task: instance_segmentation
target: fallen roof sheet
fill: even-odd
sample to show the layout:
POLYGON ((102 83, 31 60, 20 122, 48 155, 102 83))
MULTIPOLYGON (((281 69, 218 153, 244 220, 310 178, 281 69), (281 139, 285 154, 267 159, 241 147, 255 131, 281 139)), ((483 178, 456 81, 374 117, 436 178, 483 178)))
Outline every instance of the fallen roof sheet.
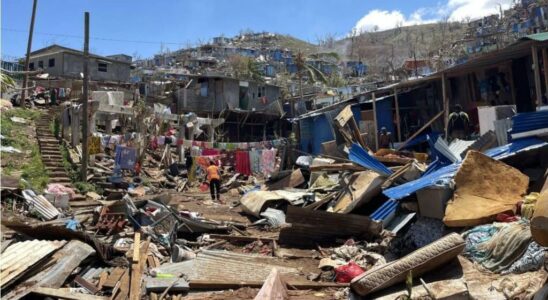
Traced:
POLYGON ((431 173, 416 180, 385 190, 383 194, 390 198, 395 199, 400 199, 406 197, 419 190, 436 184, 437 183, 442 183, 452 179, 460 164, 455 163, 441 168, 431 173))
POLYGON ((31 210, 36 210, 36 212, 46 220, 50 220, 56 218, 60 213, 57 208, 52 205, 45 197, 41 195, 37 195, 31 190, 24 190, 22 193, 25 200, 30 207, 31 210))
MULTIPOLYGON (((455 163, 443 167, 435 171, 425 175, 418 179, 395 187, 384 190, 383 194, 392 199, 402 199, 423 188, 428 187, 447 180, 452 179, 460 165, 460 163, 455 163)), ((485 155, 498 160, 512 156, 522 152, 546 146, 548 145, 548 143, 538 138, 526 138, 524 139, 517 140, 510 144, 490 149, 484 152, 485 155)))
POLYGON ((548 143, 539 138, 533 137, 529 137, 531 138, 526 138, 515 140, 512 143, 490 149, 485 151, 484 154, 498 160, 506 158, 517 154, 522 152, 531 150, 547 146, 548 143))
POLYGON ((170 263, 164 264, 157 268, 158 272, 173 274, 177 276, 184 274, 191 284, 193 280, 252 281, 264 281, 274 267, 282 273, 287 274, 298 274, 299 272, 296 268, 290 267, 285 267, 272 257, 268 257, 248 254, 242 254, 225 251, 202 250, 195 259, 176 263, 170 263))
POLYGON ((35 265, 49 256, 56 250, 64 245, 67 241, 53 241, 31 240, 29 241, 20 242, 10 245, 0 256, 0 288, 4 289, 28 271, 35 265))
POLYGON ((374 171, 382 175, 389 176, 394 172, 391 170, 375 158, 368 154, 366 150, 359 145, 354 142, 350 150, 349 157, 350 160, 357 164, 374 171))
POLYGON ((548 110, 542 110, 540 111, 524 113, 520 113, 512 117, 512 127, 509 132, 513 140, 514 139, 535 136, 543 134, 545 135, 548 134, 548 110))

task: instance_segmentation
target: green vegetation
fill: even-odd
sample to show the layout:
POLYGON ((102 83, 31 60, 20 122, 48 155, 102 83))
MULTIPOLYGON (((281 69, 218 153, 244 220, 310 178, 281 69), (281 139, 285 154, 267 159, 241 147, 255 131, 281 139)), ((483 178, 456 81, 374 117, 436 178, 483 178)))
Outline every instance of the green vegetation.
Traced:
POLYGON ((1 75, 0 73, 0 79, 1 83, 0 84, 0 88, 2 93, 6 92, 9 88, 13 88, 15 86, 15 82, 13 79, 13 78, 6 74, 2 73, 1 75))
POLYGON ((2 173, 8 175, 19 175, 29 183, 31 188, 39 191, 46 187, 49 179, 47 172, 41 158, 39 149, 36 141, 30 133, 33 129, 27 124, 18 123, 11 121, 10 117, 16 117, 23 118, 30 121, 38 119, 42 113, 38 111, 21 108, 16 108, 3 112, 0 116, 0 130, 3 137, 2 142, 2 146, 11 146, 22 151, 22 153, 8 153, 2 152, 1 157, 6 166, 2 168, 2 173))
POLYGON ((80 181, 80 176, 79 172, 69 160, 69 153, 66 147, 60 144, 59 148, 62 155, 62 161, 63 167, 69 176, 70 179, 73 184, 73 186, 77 189, 79 193, 84 194, 88 192, 95 192, 102 193, 102 191, 96 188, 93 184, 85 182, 80 181))

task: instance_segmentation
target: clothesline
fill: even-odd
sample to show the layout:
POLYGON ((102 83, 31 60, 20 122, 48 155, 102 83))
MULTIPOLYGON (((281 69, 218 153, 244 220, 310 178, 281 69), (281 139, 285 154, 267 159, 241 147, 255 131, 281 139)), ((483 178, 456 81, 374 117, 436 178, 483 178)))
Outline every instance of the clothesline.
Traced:
MULTIPOLYGON (((186 147, 196 146, 204 148, 212 149, 216 149, 233 150, 239 149, 246 150, 244 149, 263 147, 263 148, 276 147, 284 145, 286 139, 280 139, 270 140, 258 142, 238 142, 234 143, 228 142, 210 142, 190 140, 182 139, 182 145, 186 147)), ((181 142, 179 138, 178 143, 181 142)))

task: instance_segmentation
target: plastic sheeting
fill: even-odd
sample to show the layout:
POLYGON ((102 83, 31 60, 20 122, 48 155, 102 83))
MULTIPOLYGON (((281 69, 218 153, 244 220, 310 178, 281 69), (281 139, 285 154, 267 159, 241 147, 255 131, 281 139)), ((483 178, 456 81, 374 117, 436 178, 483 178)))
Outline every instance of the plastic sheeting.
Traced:
POLYGON ((355 163, 366 168, 374 171, 382 175, 388 176, 394 172, 388 168, 383 164, 379 161, 367 153, 368 152, 355 142, 351 147, 349 155, 349 159, 355 163))

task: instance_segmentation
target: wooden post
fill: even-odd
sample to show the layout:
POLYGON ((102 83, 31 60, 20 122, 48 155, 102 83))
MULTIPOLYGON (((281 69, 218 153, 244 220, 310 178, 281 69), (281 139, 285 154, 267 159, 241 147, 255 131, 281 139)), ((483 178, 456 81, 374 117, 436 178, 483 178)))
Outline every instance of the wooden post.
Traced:
POLYGON ((445 138, 447 141, 448 137, 448 133, 449 113, 449 101, 447 96, 446 85, 446 77, 445 73, 442 73, 442 95, 444 111, 444 122, 445 138))
POLYGON ((25 72, 23 80, 21 96, 19 103, 22 106, 24 106, 26 95, 26 91, 28 84, 28 77, 30 58, 30 54, 32 46, 32 42, 34 27, 35 19, 37 4, 37 0, 33 0, 33 5, 30 25, 28 41, 27 45, 27 49, 25 61, 25 72))
POLYGON ((396 120, 398 134, 397 132, 398 139, 398 142, 401 142, 401 123, 399 106, 399 102, 397 90, 398 89, 394 88, 395 107, 396 113, 396 120))
POLYGON ((89 52, 89 12, 85 12, 84 53, 83 71, 84 75, 83 82, 83 95, 82 99, 83 103, 83 115, 82 138, 82 149, 81 172, 81 180, 85 182, 87 181, 88 151, 88 144, 89 130, 88 126, 89 118, 88 114, 89 98, 88 94, 89 82, 89 72, 88 68, 89 52))
POLYGON ((544 81, 546 97, 548 97, 548 48, 546 48, 542 49, 543 64, 544 68, 544 81))
POLYGON ((376 108, 376 97, 375 93, 372 93, 372 101, 373 111, 374 127, 374 131, 375 137, 374 135, 375 145, 375 150, 376 152, 379 148, 378 133, 377 123, 376 108))
POLYGON ((182 142, 185 138, 185 123, 183 115, 179 115, 178 120, 179 125, 178 140, 177 147, 177 151, 179 158, 179 162, 182 163, 185 161, 185 151, 184 146, 182 142), (178 143, 180 139, 181 143, 178 143))
POLYGON ((536 99, 535 108, 541 105, 542 103, 541 81, 540 78, 540 69, 538 55, 538 49, 536 45, 532 45, 532 57, 534 68, 534 73, 535 89, 536 99))
POLYGON ((514 83, 514 79, 512 66, 512 62, 511 61, 508 65, 509 71, 509 80, 511 91, 512 101, 515 106, 516 104, 516 92, 514 83))

